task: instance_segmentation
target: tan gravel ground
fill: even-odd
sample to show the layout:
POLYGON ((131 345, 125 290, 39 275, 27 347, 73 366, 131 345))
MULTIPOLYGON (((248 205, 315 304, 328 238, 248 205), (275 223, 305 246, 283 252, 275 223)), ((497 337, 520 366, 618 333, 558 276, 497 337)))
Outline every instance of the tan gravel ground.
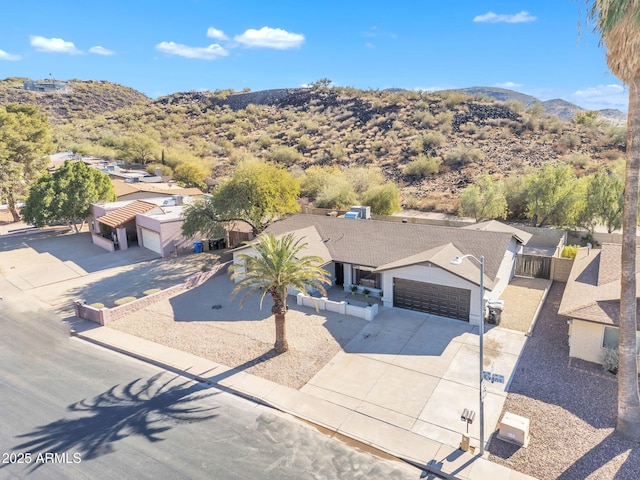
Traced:
POLYGON ((267 316, 270 312, 271 302, 267 300, 263 308, 263 320, 212 321, 208 320, 186 321, 174 321, 173 309, 176 303, 169 300, 159 302, 110 324, 109 327, 196 355, 230 367, 240 368, 251 374, 270 380, 282 385, 298 389, 311 379, 336 353, 368 323, 362 319, 325 312, 321 315, 311 308, 297 307, 294 298, 289 297, 290 310, 287 315, 287 334, 290 350, 283 355, 276 355, 273 349, 275 338, 275 327, 273 316, 267 316))
POLYGON ((500 298, 505 301, 505 308, 502 313, 500 327, 518 331, 526 332, 530 329, 532 322, 532 315, 542 300, 544 295, 545 290, 550 284, 550 280, 530 278, 515 277, 506 288, 500 298))
POLYGON ((616 419, 617 385, 614 376, 604 373, 592 364, 569 363, 566 320, 556 315, 565 284, 554 282, 533 332, 523 352, 503 410, 529 418, 531 439, 528 448, 521 448, 494 438, 490 446, 490 460, 540 479, 589 480, 637 480, 640 476, 640 445, 620 438, 614 432, 616 419))

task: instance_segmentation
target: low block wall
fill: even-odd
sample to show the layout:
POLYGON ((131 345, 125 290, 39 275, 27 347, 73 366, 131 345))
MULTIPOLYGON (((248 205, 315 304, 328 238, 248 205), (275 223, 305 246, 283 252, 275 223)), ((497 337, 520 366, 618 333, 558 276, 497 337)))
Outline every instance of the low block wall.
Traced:
POLYGON ((362 307, 348 304, 346 301, 334 301, 330 300, 325 297, 318 298, 314 297, 310 297, 299 292, 296 296, 298 306, 299 305, 334 312, 345 315, 348 315, 360 318, 370 321, 378 314, 378 304, 376 303, 367 307, 362 307))
POLYGON ((117 320, 157 302, 176 295, 186 290, 199 286, 207 280, 218 274, 224 273, 227 269, 231 262, 226 262, 215 266, 208 272, 197 273, 189 277, 182 283, 168 288, 117 307, 97 309, 89 305, 85 304, 83 300, 78 300, 74 302, 76 316, 89 320, 104 326, 113 321, 117 320))
POLYGON ((552 257, 551 272, 551 280, 567 283, 574 261, 574 259, 558 257, 552 257))

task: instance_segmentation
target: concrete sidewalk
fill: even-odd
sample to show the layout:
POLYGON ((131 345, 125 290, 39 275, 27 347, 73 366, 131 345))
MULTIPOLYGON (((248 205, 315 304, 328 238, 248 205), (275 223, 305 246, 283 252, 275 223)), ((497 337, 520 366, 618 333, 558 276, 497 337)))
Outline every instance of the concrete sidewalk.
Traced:
POLYGON ((338 437, 343 436, 392 455, 443 477, 465 480, 524 480, 533 478, 489 461, 485 458, 470 454, 369 416, 307 393, 293 389, 199 357, 106 327, 100 327, 88 321, 78 319, 73 321, 72 334, 79 338, 145 361, 197 380, 202 381, 285 412, 328 430, 338 437))

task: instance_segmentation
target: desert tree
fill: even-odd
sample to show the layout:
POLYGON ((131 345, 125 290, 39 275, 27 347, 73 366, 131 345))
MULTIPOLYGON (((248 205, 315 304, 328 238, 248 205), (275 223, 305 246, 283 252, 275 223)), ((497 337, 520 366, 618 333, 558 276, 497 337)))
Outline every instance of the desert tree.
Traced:
POLYGON ((24 221, 38 227, 62 223, 69 225, 75 233, 79 232, 90 212, 90 204, 102 201, 112 201, 116 199, 111 179, 105 174, 80 162, 74 162, 66 161, 63 166, 51 174, 46 174, 40 177, 31 187, 24 206, 21 212, 24 221))
POLYGON ((34 182, 44 173, 49 162, 48 154, 53 150, 48 119, 35 105, 10 103, 0 109, 0 197, 6 200, 14 221, 19 221, 20 217, 16 203, 24 198, 30 185, 34 182))

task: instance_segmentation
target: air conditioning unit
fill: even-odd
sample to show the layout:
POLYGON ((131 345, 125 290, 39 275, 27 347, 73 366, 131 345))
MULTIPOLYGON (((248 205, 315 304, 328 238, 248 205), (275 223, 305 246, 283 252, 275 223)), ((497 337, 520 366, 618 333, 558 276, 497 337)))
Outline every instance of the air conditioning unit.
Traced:
POLYGON ((498 431, 497 437, 504 441, 525 447, 527 447, 530 439, 529 430, 530 419, 508 412, 505 412, 498 431))

